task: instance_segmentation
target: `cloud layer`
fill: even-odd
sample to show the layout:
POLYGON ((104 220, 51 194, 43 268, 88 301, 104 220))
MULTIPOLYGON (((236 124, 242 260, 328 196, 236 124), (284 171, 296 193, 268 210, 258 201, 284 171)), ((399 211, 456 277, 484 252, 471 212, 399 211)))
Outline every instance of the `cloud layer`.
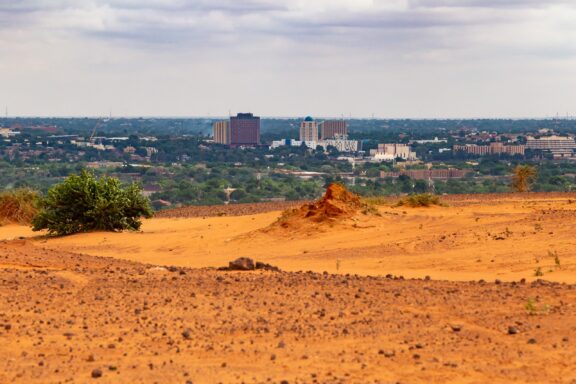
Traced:
POLYGON ((569 100, 574 98, 576 64, 576 3, 568 0, 313 0, 19 0, 0 3, 0 100, 17 114, 74 115, 113 113, 127 115, 203 115, 250 109, 265 115, 370 115, 398 117, 481 116, 519 116, 576 113, 569 100))

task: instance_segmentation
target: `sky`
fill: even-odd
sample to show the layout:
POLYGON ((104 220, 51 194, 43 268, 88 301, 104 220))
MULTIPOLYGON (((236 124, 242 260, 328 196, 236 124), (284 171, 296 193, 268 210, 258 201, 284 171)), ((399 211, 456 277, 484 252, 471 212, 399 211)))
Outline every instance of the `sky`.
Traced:
POLYGON ((403 118, 514 118, 576 115, 576 0, 0 0, 0 109, 7 107, 9 116, 202 116, 213 117, 249 111, 262 116, 296 117, 301 116, 403 118))

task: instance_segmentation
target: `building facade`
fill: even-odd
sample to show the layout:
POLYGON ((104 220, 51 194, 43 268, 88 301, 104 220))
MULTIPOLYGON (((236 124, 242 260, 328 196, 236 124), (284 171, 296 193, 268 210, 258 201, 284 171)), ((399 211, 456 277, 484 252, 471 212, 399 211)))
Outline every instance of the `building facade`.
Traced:
POLYGON ((361 142, 356 140, 348 140, 348 136, 342 135, 344 136, 336 135, 333 139, 328 139, 319 141, 318 144, 324 148, 324 150, 328 150, 328 147, 334 147, 340 152, 350 153, 355 152, 361 151, 361 142))
POLYGON ((479 156, 492 155, 497 155, 504 154, 513 156, 514 155, 519 155, 524 156, 526 147, 525 145, 505 145, 501 142, 493 142, 488 145, 480 145, 472 144, 458 145, 454 145, 453 149, 455 153, 460 152, 471 154, 479 156))
POLYGON ((392 161, 398 158, 408 161, 417 160, 416 152, 411 151, 410 145, 404 144, 379 144, 377 150, 374 150, 370 153, 375 161, 392 161))
POLYGON ((330 139, 334 138, 338 136, 348 136, 348 126, 346 120, 328 120, 320 123, 320 139, 323 140, 330 139))
POLYGON ((554 158, 564 158, 573 157, 576 149, 576 143, 573 137, 549 136, 546 137, 537 138, 531 137, 527 137, 526 148, 533 150, 551 152, 554 158))
POLYGON ((251 113, 240 113, 235 116, 230 118, 230 146, 236 147, 239 146, 256 146, 260 145, 260 129, 261 125, 260 121, 260 117, 255 116, 251 113))
POLYGON ((300 125, 300 141, 314 142, 318 141, 318 124, 314 119, 310 117, 306 117, 304 121, 300 125))
POLYGON ((464 178, 467 174, 473 172, 470 170, 465 170, 455 169, 449 168, 451 169, 428 169, 410 170, 406 170, 398 172, 391 172, 381 171, 380 176, 382 178, 397 178, 402 175, 404 175, 416 180, 421 180, 436 179, 443 180, 460 178, 464 178))
POLYGON ((214 142, 219 144, 230 145, 230 140, 231 136, 230 131, 230 122, 225 120, 221 121, 214 122, 212 127, 213 131, 213 136, 214 142))

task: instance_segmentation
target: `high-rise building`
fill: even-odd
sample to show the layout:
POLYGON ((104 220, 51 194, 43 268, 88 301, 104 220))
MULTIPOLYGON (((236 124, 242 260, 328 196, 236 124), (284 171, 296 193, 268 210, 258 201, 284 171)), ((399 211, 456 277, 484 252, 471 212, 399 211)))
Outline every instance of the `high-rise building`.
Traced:
POLYGON ((230 146, 255 146, 260 145, 260 117, 255 116, 251 113, 238 113, 237 116, 230 118, 230 146))
POLYGON ((304 121, 300 124, 300 141, 309 142, 318 142, 318 126, 316 121, 311 117, 306 117, 304 121))
POLYGON ((328 120, 320 123, 320 139, 323 140, 335 138, 337 136, 348 136, 348 128, 346 120, 328 120))
POLYGON ((218 121, 213 123, 213 134, 214 142, 219 144, 230 145, 230 123, 226 119, 222 121, 218 121))

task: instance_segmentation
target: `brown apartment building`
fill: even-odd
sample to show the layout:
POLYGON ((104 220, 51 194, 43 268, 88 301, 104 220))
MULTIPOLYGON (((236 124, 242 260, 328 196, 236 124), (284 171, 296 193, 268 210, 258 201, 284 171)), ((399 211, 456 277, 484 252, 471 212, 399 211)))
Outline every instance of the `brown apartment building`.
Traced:
POLYGON ((336 136, 340 136, 340 137, 348 135, 348 126, 346 120, 328 120, 320 123, 320 139, 323 140, 335 138, 336 136))
POLYGON ((479 156, 504 154, 511 155, 520 155, 524 156, 526 147, 525 145, 505 145, 501 142, 493 142, 488 145, 482 145, 480 146, 475 144, 455 145, 453 146, 454 152, 462 152, 477 155, 479 156))

